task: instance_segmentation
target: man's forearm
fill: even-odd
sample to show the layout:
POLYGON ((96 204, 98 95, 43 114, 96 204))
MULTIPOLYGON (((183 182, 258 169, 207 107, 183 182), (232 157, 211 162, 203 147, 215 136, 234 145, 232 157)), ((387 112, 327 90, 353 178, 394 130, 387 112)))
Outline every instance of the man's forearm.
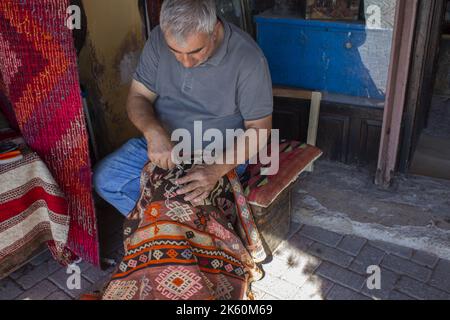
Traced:
POLYGON ((217 168, 224 175, 238 166, 244 163, 255 156, 267 145, 267 141, 270 135, 270 130, 267 130, 267 135, 264 139, 260 139, 259 129, 255 128, 250 128, 245 132, 248 133, 250 129, 252 131, 256 131, 257 143, 256 148, 249 143, 254 143, 254 141, 249 141, 249 139, 245 139, 245 134, 238 138, 232 149, 226 150, 223 156, 223 164, 216 164, 217 168), (232 162, 228 163, 227 160, 232 159, 232 162), (229 153, 232 153, 233 157, 230 157, 229 153), (244 160, 243 158, 238 155, 244 155, 244 160))
POLYGON ((127 102, 127 110, 128 116, 131 122, 143 133, 144 137, 148 140, 152 138, 156 133, 160 133, 164 131, 164 129, 155 115, 153 105, 149 100, 142 96, 138 95, 130 95, 127 102))

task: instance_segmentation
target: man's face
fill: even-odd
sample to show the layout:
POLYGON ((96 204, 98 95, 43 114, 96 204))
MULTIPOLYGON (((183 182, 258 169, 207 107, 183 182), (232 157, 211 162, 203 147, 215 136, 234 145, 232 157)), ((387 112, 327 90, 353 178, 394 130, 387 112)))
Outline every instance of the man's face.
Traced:
POLYGON ((175 56, 178 61, 186 68, 191 68, 199 66, 203 63, 214 53, 217 36, 217 25, 214 32, 212 35, 203 33, 194 34, 188 37, 181 46, 170 34, 166 34, 165 38, 169 48, 175 56))

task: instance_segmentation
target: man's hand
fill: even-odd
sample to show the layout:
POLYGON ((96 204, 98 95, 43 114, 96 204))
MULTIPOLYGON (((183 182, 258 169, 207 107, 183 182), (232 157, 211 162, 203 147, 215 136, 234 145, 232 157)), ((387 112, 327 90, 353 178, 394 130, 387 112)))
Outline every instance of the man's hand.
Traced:
POLYGON ((185 185, 176 192, 180 195, 185 195, 184 201, 190 201, 194 206, 201 205, 205 199, 207 199, 210 193, 213 189, 222 176, 226 174, 227 169, 223 166, 217 165, 200 165, 189 171, 187 175, 177 180, 178 185, 185 185))
POLYGON ((172 169, 174 166, 171 159, 171 153, 173 148, 173 144, 170 139, 166 131, 160 123, 154 113, 153 105, 157 99, 157 95, 146 87, 141 83, 133 79, 131 86, 127 102, 127 112, 130 119, 135 126, 143 133, 148 145, 148 156, 151 162, 162 169, 172 169))
POLYGON ((148 138, 146 134, 146 138, 148 147, 148 155, 151 162, 157 166, 165 170, 171 169, 175 167, 174 163, 172 162, 171 155, 173 147, 174 147, 172 142, 165 131, 161 130, 152 133, 148 138))

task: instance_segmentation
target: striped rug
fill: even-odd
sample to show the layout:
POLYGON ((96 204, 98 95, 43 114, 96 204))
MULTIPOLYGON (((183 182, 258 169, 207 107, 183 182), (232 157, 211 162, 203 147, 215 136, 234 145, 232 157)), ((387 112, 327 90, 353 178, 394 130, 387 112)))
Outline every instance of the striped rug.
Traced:
POLYGON ((0 141, 13 141, 21 146, 24 159, 8 164, 0 164, 0 278, 4 277, 16 268, 25 262, 41 248, 43 244, 50 241, 52 252, 58 260, 66 260, 64 248, 68 238, 70 218, 67 214, 67 204, 63 194, 47 167, 37 154, 30 150, 19 135, 11 130, 6 131, 0 130, 0 141))

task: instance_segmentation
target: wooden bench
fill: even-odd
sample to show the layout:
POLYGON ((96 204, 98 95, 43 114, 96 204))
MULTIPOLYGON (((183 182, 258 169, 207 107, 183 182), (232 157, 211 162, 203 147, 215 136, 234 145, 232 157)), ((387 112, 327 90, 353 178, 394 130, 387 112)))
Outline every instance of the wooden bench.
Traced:
POLYGON ((318 125, 319 119, 320 107, 322 96, 320 92, 314 92, 291 88, 279 87, 273 87, 273 93, 275 97, 283 97, 311 100, 310 116, 308 130, 307 142, 303 143, 295 141, 281 141, 280 146, 280 167, 278 173, 272 176, 260 176, 261 164, 249 165, 250 176, 244 186, 245 194, 252 209, 255 220, 269 254, 275 251, 278 246, 287 236, 289 232, 292 210, 292 189, 301 173, 306 171, 313 172, 313 163, 322 155, 322 151, 315 147, 316 143, 318 125))

